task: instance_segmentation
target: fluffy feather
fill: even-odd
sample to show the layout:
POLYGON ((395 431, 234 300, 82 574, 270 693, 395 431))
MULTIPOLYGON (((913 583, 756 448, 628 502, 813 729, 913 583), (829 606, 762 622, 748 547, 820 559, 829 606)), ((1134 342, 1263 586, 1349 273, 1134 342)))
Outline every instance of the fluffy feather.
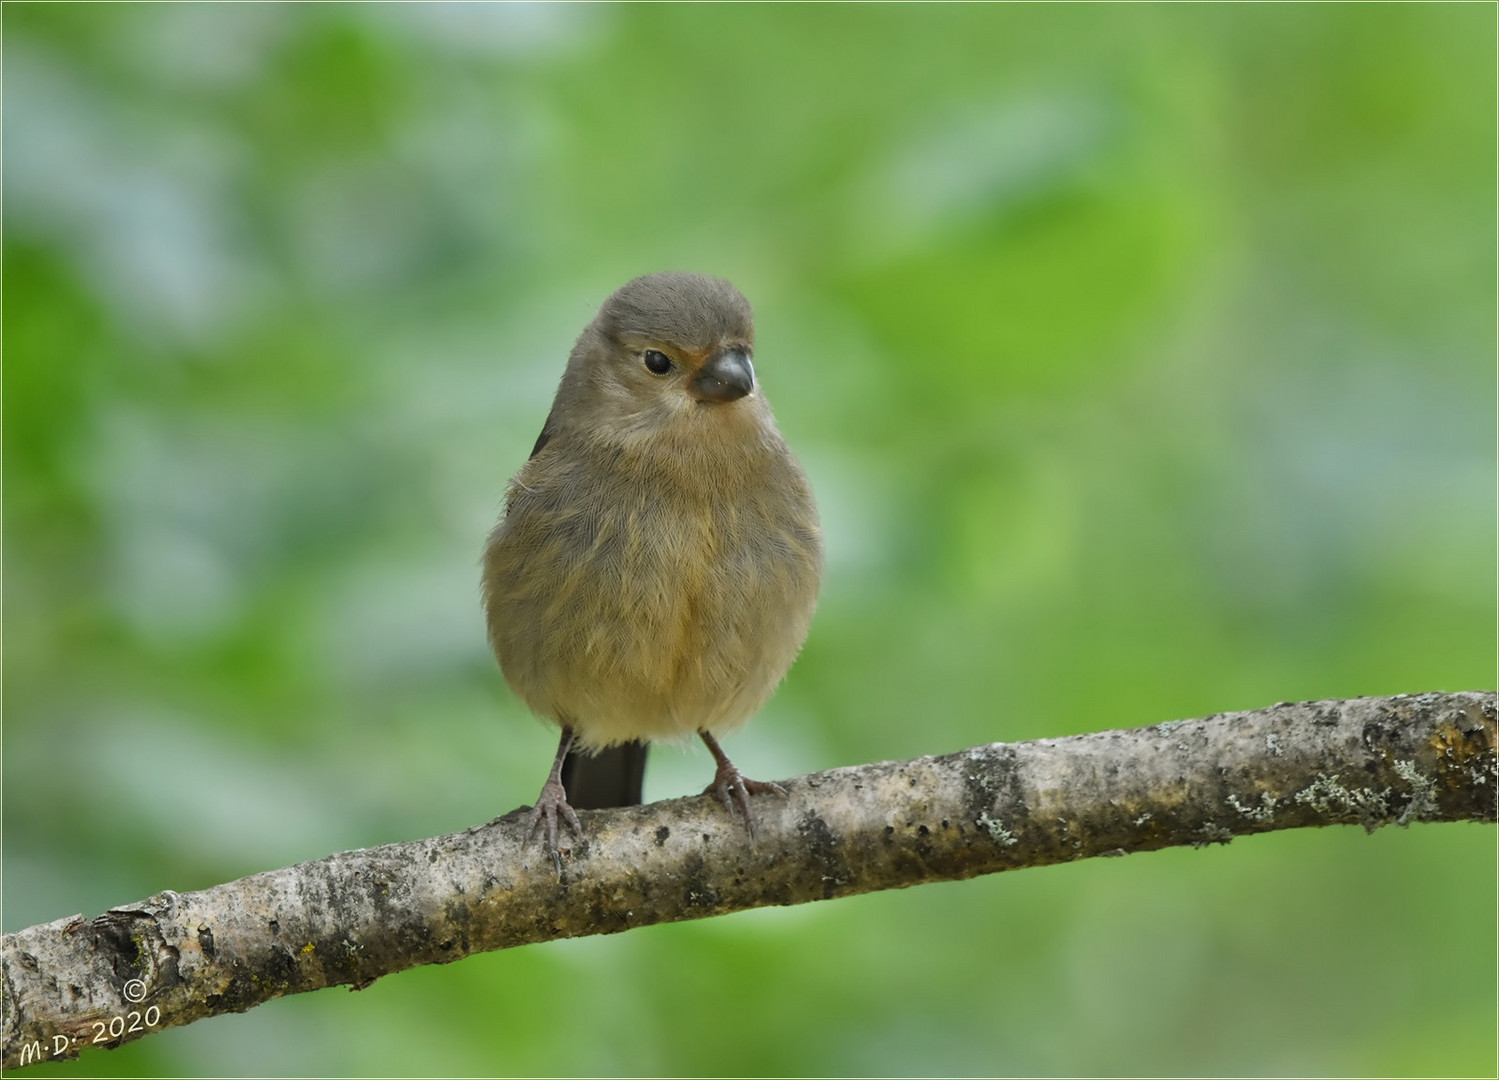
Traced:
POLYGON ((759 386, 735 401, 705 403, 690 392, 695 372, 726 349, 752 350, 753 328, 749 303, 726 281, 689 274, 656 274, 630 281, 610 298, 579 337, 536 450, 508 487, 505 510, 485 549, 483 583, 489 639, 509 684, 534 712, 575 730, 579 745, 592 749, 632 740, 726 733, 749 720, 782 679, 805 639, 816 602, 822 557, 816 510, 806 477, 782 438, 759 386), (674 362, 667 376, 652 374, 640 360, 646 349, 660 350, 674 362))

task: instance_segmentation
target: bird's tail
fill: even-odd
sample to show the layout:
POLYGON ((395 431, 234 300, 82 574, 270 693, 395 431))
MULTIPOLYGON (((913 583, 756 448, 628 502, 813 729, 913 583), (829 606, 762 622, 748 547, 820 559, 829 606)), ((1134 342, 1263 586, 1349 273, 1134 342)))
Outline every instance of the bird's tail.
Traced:
POLYGON ((568 752, 562 766, 561 776, 569 804, 576 809, 593 809, 637 805, 642 802, 643 780, 647 747, 639 740, 605 748, 592 756, 573 749, 568 752))

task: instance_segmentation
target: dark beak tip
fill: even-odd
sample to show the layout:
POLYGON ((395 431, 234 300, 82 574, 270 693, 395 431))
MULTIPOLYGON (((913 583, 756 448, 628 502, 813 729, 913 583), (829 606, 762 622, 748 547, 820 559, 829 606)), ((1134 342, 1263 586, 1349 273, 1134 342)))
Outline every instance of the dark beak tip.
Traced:
POLYGON ((703 401, 725 403, 737 400, 750 394, 754 388, 753 369, 747 357, 736 349, 716 355, 699 371, 692 383, 696 394, 703 401))

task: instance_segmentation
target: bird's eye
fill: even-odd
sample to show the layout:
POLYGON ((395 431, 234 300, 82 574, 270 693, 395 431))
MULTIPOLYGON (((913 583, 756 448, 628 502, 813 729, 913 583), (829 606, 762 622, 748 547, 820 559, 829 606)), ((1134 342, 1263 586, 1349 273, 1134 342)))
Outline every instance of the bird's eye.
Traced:
POLYGON ((643 362, 648 371, 662 377, 672 370, 673 362, 668 356, 659 350, 647 349, 642 355, 643 362))

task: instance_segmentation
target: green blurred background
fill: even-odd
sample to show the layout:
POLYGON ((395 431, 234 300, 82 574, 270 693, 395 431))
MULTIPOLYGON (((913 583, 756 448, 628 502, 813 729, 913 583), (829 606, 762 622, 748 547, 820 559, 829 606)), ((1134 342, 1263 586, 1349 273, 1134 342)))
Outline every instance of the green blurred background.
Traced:
MULTIPOLYGON (((507 478, 531 449, 571 342, 609 290, 639 272, 682 267, 731 277, 757 306, 759 375, 818 491, 830 553, 822 605, 803 656, 772 704, 728 749, 757 777, 1324 697, 1494 687, 1494 29, 1493 6, 677 6, 5 5, 4 13, 5 929, 203 886, 338 850, 459 830, 533 799, 555 742, 505 688, 483 639, 476 562, 507 478)), ((1495 831, 1451 826, 1307 832, 1033 871, 491 954, 203 1022, 37 1074, 1489 1074, 1495 1071, 1495 831)), ((697 791, 711 768, 705 752, 664 749, 653 756, 649 798, 697 791)))

